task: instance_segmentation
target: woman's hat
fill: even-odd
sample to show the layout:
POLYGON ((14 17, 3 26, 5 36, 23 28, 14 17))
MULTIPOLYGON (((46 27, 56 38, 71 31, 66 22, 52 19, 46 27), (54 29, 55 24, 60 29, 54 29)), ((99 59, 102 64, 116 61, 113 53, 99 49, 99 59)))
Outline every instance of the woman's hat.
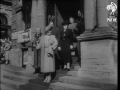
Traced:
POLYGON ((69 23, 70 22, 64 21, 63 23, 62 21, 62 26, 68 25, 69 23))

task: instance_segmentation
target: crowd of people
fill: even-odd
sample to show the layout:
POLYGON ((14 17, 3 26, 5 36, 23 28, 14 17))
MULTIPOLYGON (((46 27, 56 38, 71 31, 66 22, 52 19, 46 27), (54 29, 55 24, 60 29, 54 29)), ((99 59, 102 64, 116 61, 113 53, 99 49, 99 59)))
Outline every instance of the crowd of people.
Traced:
POLYGON ((37 29, 37 31, 39 31, 35 36, 38 36, 38 39, 36 39, 36 47, 35 51, 36 53, 35 58, 35 66, 40 68, 40 71, 42 74, 43 72, 45 77, 44 82, 48 83, 50 82, 52 78, 52 74, 58 69, 66 70, 69 71, 71 67, 72 63, 72 56, 76 55, 77 57, 77 41, 76 36, 80 35, 80 31, 79 24, 80 26, 79 22, 75 22, 75 20, 72 16, 71 18, 70 16, 69 21, 65 21, 61 23, 62 27, 61 28, 57 28, 54 24, 54 22, 52 21, 49 22, 48 26, 45 27, 45 34, 43 35, 40 33, 40 29, 37 29), (36 58, 37 55, 38 58, 36 58))
POLYGON ((0 39, 0 64, 8 64, 9 62, 9 52, 11 48, 11 40, 10 42, 9 38, 4 38, 6 39, 0 39))

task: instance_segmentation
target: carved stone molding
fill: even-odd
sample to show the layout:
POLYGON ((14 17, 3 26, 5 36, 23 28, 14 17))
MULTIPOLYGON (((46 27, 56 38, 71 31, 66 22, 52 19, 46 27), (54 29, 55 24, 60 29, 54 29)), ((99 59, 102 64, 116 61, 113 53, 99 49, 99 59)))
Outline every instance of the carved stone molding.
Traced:
POLYGON ((8 21, 8 25, 11 26, 12 24, 12 13, 10 7, 8 10, 7 6, 5 9, 4 6, 3 5, 0 5, 1 6, 3 6, 3 7, 1 7, 0 9, 0 13, 6 14, 4 15, 6 16, 8 21))

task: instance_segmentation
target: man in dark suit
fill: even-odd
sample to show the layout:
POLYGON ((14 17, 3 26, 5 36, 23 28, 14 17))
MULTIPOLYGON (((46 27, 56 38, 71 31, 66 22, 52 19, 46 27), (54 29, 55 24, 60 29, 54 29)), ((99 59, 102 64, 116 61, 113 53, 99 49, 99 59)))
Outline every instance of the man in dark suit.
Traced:
MULTIPOLYGON (((34 74, 37 73, 39 73, 40 69, 40 49, 38 49, 34 48, 34 66, 35 70, 34 74)), ((39 44, 39 39, 41 36, 42 35, 41 30, 40 28, 37 28, 37 31, 35 35, 35 46, 38 42, 39 44)))

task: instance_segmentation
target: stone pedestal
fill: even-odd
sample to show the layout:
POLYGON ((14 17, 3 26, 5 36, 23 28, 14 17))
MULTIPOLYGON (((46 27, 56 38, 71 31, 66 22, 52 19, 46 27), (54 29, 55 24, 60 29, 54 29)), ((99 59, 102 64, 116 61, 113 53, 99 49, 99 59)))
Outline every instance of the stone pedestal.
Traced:
POLYGON ((78 74, 81 74, 81 69, 82 69, 84 71, 88 71, 86 72, 90 74, 94 77, 96 77, 100 79, 111 79, 115 82, 117 83, 117 43, 116 36, 117 36, 115 32, 113 31, 108 30, 104 29, 102 30, 98 30, 98 31, 94 33, 88 32, 90 33, 85 33, 78 37, 79 42, 80 40, 81 51, 80 49, 81 55, 81 67, 80 71, 79 69, 78 74))
POLYGON ((10 64, 15 66, 22 67, 22 51, 21 50, 17 48, 18 49, 11 49, 9 53, 9 56, 10 64))
POLYGON ((33 53, 32 48, 28 48, 27 56, 27 60, 25 66, 26 64, 26 68, 27 72, 34 72, 36 70, 33 68, 34 62, 34 51, 33 53))

